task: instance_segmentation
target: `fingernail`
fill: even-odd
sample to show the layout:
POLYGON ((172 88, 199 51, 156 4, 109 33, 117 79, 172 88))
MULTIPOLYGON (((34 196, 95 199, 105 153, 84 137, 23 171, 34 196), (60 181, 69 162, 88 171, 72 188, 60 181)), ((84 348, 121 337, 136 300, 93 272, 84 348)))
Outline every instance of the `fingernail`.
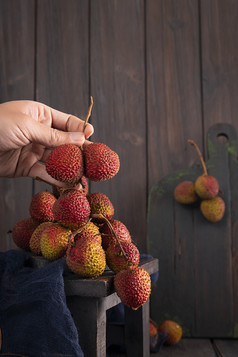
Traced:
POLYGON ((72 141, 74 142, 78 142, 79 144, 79 141, 81 145, 85 140, 84 134, 81 132, 70 132, 69 134, 72 141))
POLYGON ((94 130, 93 126, 91 124, 87 124, 84 131, 85 138, 87 139, 93 134, 94 130))

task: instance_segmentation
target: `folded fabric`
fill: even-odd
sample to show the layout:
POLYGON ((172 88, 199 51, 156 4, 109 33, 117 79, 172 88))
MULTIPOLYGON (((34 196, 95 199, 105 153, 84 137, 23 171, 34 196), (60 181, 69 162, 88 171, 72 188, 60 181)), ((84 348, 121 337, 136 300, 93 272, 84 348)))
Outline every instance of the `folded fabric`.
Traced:
POLYGON ((2 345, 0 349, 0 353, 11 353, 20 354, 30 357, 83 357, 84 355, 78 343, 78 334, 72 317, 66 303, 64 288, 63 272, 65 267, 65 259, 60 259, 40 269, 31 268, 29 258, 24 252, 17 250, 11 250, 4 253, 0 253, 0 326, 2 337, 2 345))

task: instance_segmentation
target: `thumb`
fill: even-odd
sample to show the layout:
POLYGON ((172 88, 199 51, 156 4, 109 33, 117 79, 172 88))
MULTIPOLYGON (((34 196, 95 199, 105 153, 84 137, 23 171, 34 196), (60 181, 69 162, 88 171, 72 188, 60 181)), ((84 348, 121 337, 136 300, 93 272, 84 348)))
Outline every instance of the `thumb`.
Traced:
POLYGON ((34 121, 29 129, 30 132, 29 135, 31 141, 45 146, 46 147, 56 147, 63 144, 75 144, 79 146, 83 145, 84 141, 85 141, 85 137, 83 132, 66 132, 52 128, 41 123, 34 121))

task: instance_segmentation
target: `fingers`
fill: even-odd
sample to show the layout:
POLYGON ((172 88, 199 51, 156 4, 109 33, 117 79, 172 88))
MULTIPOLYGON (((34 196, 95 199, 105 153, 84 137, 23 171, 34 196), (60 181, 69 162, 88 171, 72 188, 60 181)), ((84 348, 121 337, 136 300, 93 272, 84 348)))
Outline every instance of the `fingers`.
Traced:
POLYGON ((28 138, 31 142, 43 145, 48 148, 54 147, 65 144, 75 144, 79 146, 83 145, 85 141, 85 137, 83 132, 67 132, 58 130, 50 127, 46 125, 35 121, 29 118, 26 118, 27 124, 24 129, 28 138))
MULTIPOLYGON (((52 119, 52 125, 54 128, 70 132, 82 132, 84 128, 84 121, 79 118, 75 116, 64 113, 59 111, 52 108, 50 108, 52 119)), ((93 134, 94 130, 93 126, 92 125, 88 123, 86 126, 84 132, 86 140, 87 139, 93 134)))
MULTIPOLYGON (((68 187, 67 184, 64 183, 56 180, 49 175, 46 171, 45 165, 41 164, 38 162, 32 166, 30 171, 29 172, 28 176, 34 178, 32 179, 37 179, 37 178, 50 184, 55 185, 59 187, 68 187)), ((80 184, 76 186, 75 189, 79 190, 82 189, 82 185, 80 184)))

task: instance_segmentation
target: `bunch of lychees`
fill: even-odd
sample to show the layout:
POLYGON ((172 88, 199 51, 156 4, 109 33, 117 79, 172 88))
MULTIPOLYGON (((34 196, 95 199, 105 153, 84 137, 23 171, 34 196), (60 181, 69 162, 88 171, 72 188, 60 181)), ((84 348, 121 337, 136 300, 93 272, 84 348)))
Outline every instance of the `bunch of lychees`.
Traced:
MULTIPOLYGON (((30 251, 37 255, 42 255, 49 260, 55 260, 65 256, 68 267, 75 273, 82 277, 91 277, 100 276, 104 271, 107 264, 110 269, 116 273, 114 281, 115 288, 122 301, 130 307, 136 309, 145 303, 150 295, 151 283, 149 274, 139 266, 140 255, 138 249, 132 241, 131 236, 126 226, 118 220, 114 219, 114 208, 112 203, 106 195, 99 192, 88 194, 88 180, 95 181, 102 181, 110 179, 118 173, 120 165, 119 156, 103 143, 91 143, 83 148, 72 144, 62 145, 52 150, 46 162, 46 172, 55 179, 63 183, 66 187, 62 188, 54 186, 52 192, 40 192, 33 196, 30 206, 30 217, 15 223, 12 232, 12 236, 16 245, 22 249, 30 251)), ((87 115, 91 113, 92 101, 87 115)))

